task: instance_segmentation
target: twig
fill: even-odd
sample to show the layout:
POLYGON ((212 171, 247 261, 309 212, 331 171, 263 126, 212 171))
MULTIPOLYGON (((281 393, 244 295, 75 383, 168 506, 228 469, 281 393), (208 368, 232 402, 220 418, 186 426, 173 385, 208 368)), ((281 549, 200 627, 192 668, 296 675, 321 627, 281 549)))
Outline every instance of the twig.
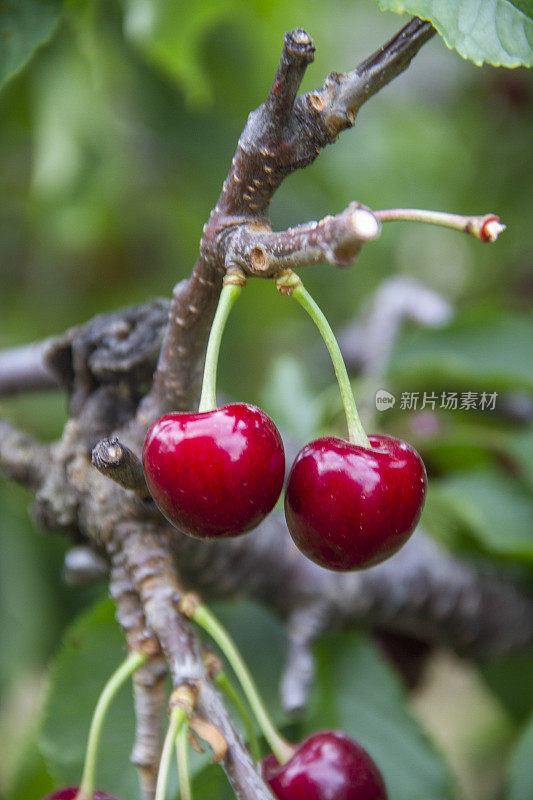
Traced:
POLYGON ((371 97, 408 67, 412 59, 420 49, 436 32, 429 22, 424 22, 415 17, 386 44, 364 61, 352 72, 340 75, 334 73, 328 77, 323 88, 316 93, 315 104, 323 105, 321 112, 325 127, 332 136, 336 136, 342 130, 353 125, 360 107, 371 97))
POLYGON ((118 437, 114 436, 110 438, 101 440, 92 451, 92 463, 101 473, 113 480, 124 488, 132 490, 142 497, 148 497, 149 493, 144 474, 142 463, 138 457, 124 444, 119 441, 118 437))
POLYGON ((357 203, 351 203, 344 211, 335 216, 328 216, 317 222, 311 222, 279 232, 257 230, 257 226, 242 226, 229 236, 226 257, 228 264, 237 264, 249 275, 257 277, 273 277, 281 271, 325 262, 339 266, 348 266, 354 261, 363 243, 371 241, 379 236, 380 226, 370 210, 357 203))

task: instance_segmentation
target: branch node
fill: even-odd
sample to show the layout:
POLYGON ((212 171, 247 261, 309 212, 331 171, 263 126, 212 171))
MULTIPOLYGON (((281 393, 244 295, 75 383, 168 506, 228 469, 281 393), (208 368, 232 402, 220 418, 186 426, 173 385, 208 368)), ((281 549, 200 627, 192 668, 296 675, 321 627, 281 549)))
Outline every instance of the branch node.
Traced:
POLYGON ((188 619, 193 619, 197 609, 202 603, 199 595, 193 592, 187 592, 182 595, 178 601, 177 605, 179 613, 188 619))
POLYGON ((198 695, 198 691, 197 687, 188 682, 182 684, 172 691, 169 701, 169 713, 170 713, 177 708, 181 708, 189 718, 192 716, 198 695))

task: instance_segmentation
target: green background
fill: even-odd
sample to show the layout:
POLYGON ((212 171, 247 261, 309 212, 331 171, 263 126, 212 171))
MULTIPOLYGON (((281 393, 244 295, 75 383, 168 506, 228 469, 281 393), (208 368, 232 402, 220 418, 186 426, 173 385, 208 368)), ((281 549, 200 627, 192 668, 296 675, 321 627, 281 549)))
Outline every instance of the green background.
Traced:
MULTIPOLYGON (((317 55, 304 80, 304 90, 320 85, 328 72, 351 69, 400 27, 400 17, 381 13, 373 0, 271 2, 138 0, 106 2, 7 2, 0 26, 6 46, 0 64, 0 262, 0 347, 11 347, 62 332, 100 312, 170 294, 173 285, 192 270, 205 220, 216 201, 247 114, 264 100, 276 68, 284 31, 301 25, 314 37, 317 55)), ((278 229, 340 211, 354 198, 374 208, 413 206, 468 213, 497 212, 509 228, 492 247, 451 231, 405 223, 391 223, 348 271, 322 265, 306 269, 306 284, 336 327, 353 320, 385 277, 410 274, 453 303, 456 316, 445 329, 429 331, 409 324, 399 340, 384 383, 391 392, 489 391, 531 403, 533 325, 530 315, 533 290, 532 79, 528 71, 475 67, 434 38, 399 79, 363 107, 354 130, 343 134, 310 168, 287 179, 272 205, 273 226, 278 229)), ((484 665, 483 671, 439 653, 433 655, 423 686, 408 700, 393 670, 361 632, 330 637, 318 646, 319 678, 312 708, 297 735, 321 725, 342 726, 377 748, 395 800, 453 798, 533 800, 530 658, 520 657, 484 665), (437 745, 430 745, 423 730, 429 730, 437 745)), ((76 780, 91 708, 101 683, 121 656, 121 640, 107 605, 82 618, 79 648, 73 654, 68 636, 50 679, 48 667, 65 629, 80 611, 105 597, 105 587, 69 590, 60 582, 65 543, 59 534, 39 535, 28 518, 29 493, 0 479, 0 689, 3 699, 0 721, 0 796, 15 800, 37 800, 56 781, 76 780), (66 719, 65 692, 76 693, 75 721, 66 719), (95 659, 106 641, 109 659, 95 659), (50 682, 46 711, 40 710, 50 682)), ((410 413, 396 408, 373 419, 371 426, 405 437, 419 448, 429 469, 431 487, 423 522, 433 535, 466 558, 486 559, 529 580, 533 558, 533 434, 530 422, 474 411, 410 413)), ((229 395, 262 405, 302 443, 320 430, 343 430, 331 371, 308 319, 269 284, 253 281, 232 315, 223 343, 219 387, 229 395)), ((65 418, 65 399, 55 392, 1 401, 0 413, 48 441, 59 434, 65 418)), ((236 603, 225 609, 246 652, 282 650, 283 633, 263 610, 236 603), (264 632, 253 648, 249 638, 256 628, 264 632)), ((101 768, 109 788, 135 800, 135 777, 127 761, 131 724, 127 692, 108 732, 121 746, 101 768)), ((198 797, 227 794, 217 771, 205 770, 199 779, 198 797)), ((276 661, 260 674, 274 705, 276 661)))

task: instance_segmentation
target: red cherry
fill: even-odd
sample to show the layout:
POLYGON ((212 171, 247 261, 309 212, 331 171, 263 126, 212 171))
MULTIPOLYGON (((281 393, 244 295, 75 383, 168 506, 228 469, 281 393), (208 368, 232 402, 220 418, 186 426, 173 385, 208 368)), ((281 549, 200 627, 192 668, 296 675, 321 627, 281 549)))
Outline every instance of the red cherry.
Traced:
MULTIPOLYGON (((57 790, 43 798, 43 800, 75 800, 80 787, 74 786, 72 787, 68 787, 57 790)), ((94 794, 94 800, 117 800, 119 799, 105 792, 96 790, 94 794)))
POLYGON ((331 731, 315 733, 298 746, 296 752, 288 762, 281 767, 273 755, 268 756, 263 762, 263 776, 279 800, 387 800, 387 792, 380 770, 364 748, 344 733, 331 731))
POLYGON ((237 536, 257 526, 276 504, 283 485, 285 464, 283 445, 280 434, 271 419, 260 409, 248 404, 235 404, 202 413, 171 413, 157 420, 147 434, 143 452, 143 462, 147 483, 154 500, 164 515, 178 528, 189 535, 201 538, 237 536))
POLYGON ((367 568, 388 558, 403 546, 412 533, 418 521, 423 507, 427 482, 424 464, 416 451, 403 441, 386 436, 373 435, 369 437, 371 448, 366 448, 335 437, 327 437, 311 442, 300 451, 290 473, 285 498, 285 512, 288 528, 297 546, 307 557, 326 568, 343 571, 367 568))

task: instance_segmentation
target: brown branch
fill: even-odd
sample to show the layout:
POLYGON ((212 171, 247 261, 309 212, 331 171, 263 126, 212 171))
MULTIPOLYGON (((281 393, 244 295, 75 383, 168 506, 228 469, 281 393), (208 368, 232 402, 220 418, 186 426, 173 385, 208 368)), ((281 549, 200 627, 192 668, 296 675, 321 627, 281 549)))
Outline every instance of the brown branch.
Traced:
POLYGON ((279 126, 287 123, 292 112, 295 99, 307 67, 314 59, 315 46, 312 39, 306 31, 301 29, 296 29, 285 34, 283 48, 275 78, 265 104, 266 111, 279 126))
POLYGON ((124 488, 135 491, 139 496, 145 498, 150 496, 144 474, 142 463, 138 457, 124 444, 119 441, 118 437, 114 436, 100 441, 92 451, 92 464, 104 475, 113 480, 124 488))
POLYGON ((321 113, 327 131, 333 136, 354 124, 355 118, 361 106, 376 93, 407 68, 420 49, 436 32, 430 23, 415 17, 385 45, 364 61, 352 72, 340 75, 334 73, 328 77, 323 88, 316 93, 317 103, 323 106, 321 113))
POLYGON ((126 570, 139 597, 148 623, 160 642, 168 663, 174 687, 190 683, 197 689, 196 712, 218 729, 226 740, 228 746, 222 764, 230 782, 240 800, 273 800, 272 795, 262 780, 218 692, 214 687, 207 673, 203 657, 201 641, 193 629, 177 609, 178 600, 182 592, 181 585, 174 567, 166 538, 157 533, 153 527, 125 523, 118 531, 112 547, 120 546, 120 551, 113 550, 112 559, 114 564, 126 570))
MULTIPOLYGON (((323 147, 333 142, 341 129, 352 124, 355 117, 352 106, 356 99, 359 104, 402 71, 422 45, 434 32, 430 25, 415 19, 390 42, 368 59, 353 74, 329 76, 321 90, 296 97, 296 93, 307 65, 313 59, 314 47, 311 37, 304 31, 297 29, 286 35, 277 73, 266 102, 250 114, 241 136, 219 199, 205 227, 198 260, 190 278, 176 286, 169 320, 152 388, 139 410, 138 421, 145 426, 162 413, 189 409, 195 406, 199 391, 201 364, 225 269, 232 264, 229 250, 236 231, 246 225, 250 254, 254 249, 250 223, 256 223, 258 238, 269 234, 268 209, 278 185, 292 172, 313 162, 323 147), (361 87, 368 85, 373 89, 363 97, 361 87)), ((356 253, 358 244, 352 242, 344 255, 342 246, 328 254, 325 247, 313 257, 348 264, 356 253)), ((269 242, 273 246, 280 243, 279 238, 269 242)))
POLYGON ((138 421, 145 428, 159 416, 170 411, 188 410, 195 405, 201 384, 201 367, 209 332, 215 312, 224 272, 223 265, 218 263, 214 255, 210 256, 202 251, 190 278, 179 283, 174 290, 169 319, 162 346, 152 388, 139 406, 138 421))
POLYGON ((258 230, 257 224, 241 226, 228 236, 226 258, 228 265, 237 265, 249 276, 271 278, 284 269, 296 269, 300 267, 327 262, 339 266, 349 266, 357 255, 363 243, 371 241, 379 235, 381 228, 371 211, 356 203, 351 203, 344 211, 335 216, 328 216, 317 222, 311 222, 279 232, 265 231, 258 230))

